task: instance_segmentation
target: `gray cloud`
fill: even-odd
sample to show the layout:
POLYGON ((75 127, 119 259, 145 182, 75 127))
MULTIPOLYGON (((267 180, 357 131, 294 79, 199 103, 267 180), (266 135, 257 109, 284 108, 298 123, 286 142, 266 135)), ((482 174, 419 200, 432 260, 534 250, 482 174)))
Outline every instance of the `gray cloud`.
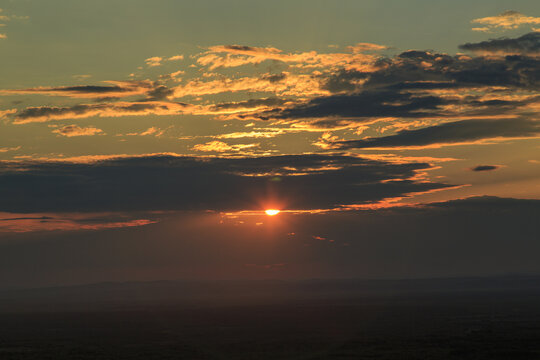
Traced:
POLYGON ((270 119, 274 118, 283 119, 321 118, 332 117, 361 118, 394 116, 401 117, 414 117, 414 118, 438 115, 440 106, 454 102, 435 96, 414 96, 410 94, 390 91, 366 92, 356 94, 338 95, 316 98, 305 103, 283 109, 267 111, 260 114, 260 119, 270 119))
POLYGON ((471 171, 479 172, 486 171, 491 171, 496 170, 501 167, 500 166, 494 165, 479 165, 472 168, 471 167, 471 171))
POLYGON ((540 32, 532 32, 517 38, 505 38, 493 39, 476 43, 467 43, 459 46, 459 48, 463 50, 481 53, 496 53, 509 54, 532 55, 536 55, 540 54, 540 32))

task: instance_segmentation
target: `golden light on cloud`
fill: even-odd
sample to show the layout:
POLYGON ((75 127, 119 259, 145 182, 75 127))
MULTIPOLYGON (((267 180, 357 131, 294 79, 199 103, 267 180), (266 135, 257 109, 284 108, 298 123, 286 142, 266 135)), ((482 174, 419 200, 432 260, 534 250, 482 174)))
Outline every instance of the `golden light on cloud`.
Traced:
POLYGON ((274 216, 280 213, 280 210, 274 209, 269 209, 265 210, 265 213, 269 216, 274 216))

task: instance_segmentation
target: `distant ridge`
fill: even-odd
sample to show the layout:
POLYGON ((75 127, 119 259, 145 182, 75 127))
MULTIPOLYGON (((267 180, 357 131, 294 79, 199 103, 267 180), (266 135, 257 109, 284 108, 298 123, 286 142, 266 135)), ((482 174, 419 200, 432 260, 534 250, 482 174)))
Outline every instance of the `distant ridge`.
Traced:
POLYGON ((399 296, 448 295, 458 296, 462 293, 540 292, 540 275, 505 275, 485 277, 457 277, 449 278, 368 280, 352 279, 268 280, 240 280, 206 281, 172 280, 140 282, 108 282, 79 285, 0 291, 0 312, 11 311, 39 311, 117 309, 131 309, 150 306, 193 306, 198 307, 293 302, 336 300, 348 301, 362 299, 399 296))

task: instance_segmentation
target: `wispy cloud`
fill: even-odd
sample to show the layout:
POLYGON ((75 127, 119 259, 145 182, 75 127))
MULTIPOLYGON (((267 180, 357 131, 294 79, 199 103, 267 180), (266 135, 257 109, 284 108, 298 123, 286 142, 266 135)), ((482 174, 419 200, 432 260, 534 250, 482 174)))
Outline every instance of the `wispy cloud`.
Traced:
POLYGON ((162 64, 163 59, 162 57, 154 56, 156 57, 151 57, 146 59, 145 62, 149 67, 154 67, 163 65, 162 64))
POLYGON ((102 130, 94 127, 80 127, 76 125, 66 125, 53 130, 52 132, 66 137, 89 136, 97 135, 103 132, 102 130))
POLYGON ((0 153, 3 153, 12 151, 16 151, 21 149, 21 146, 18 146, 14 147, 0 147, 0 153))
POLYGON ((476 27, 471 30, 485 32, 491 32, 497 30, 509 30, 516 29, 521 26, 526 25, 536 25, 540 24, 540 17, 527 16, 521 13, 516 11, 509 10, 495 16, 473 19, 470 23, 482 25, 482 27, 476 27))
POLYGON ((195 145, 192 149, 196 151, 207 152, 215 152, 219 153, 230 152, 235 152, 242 151, 259 146, 259 144, 237 144, 231 145, 221 141, 214 141, 209 142, 195 145))
POLYGON ((343 67, 347 69, 364 70, 369 70, 373 68, 378 57, 371 54, 365 54, 364 51, 380 50, 385 48, 379 45, 363 43, 355 47, 350 47, 351 53, 318 53, 314 51, 309 52, 293 53, 287 54, 276 48, 270 47, 265 48, 240 45, 223 45, 210 47, 207 53, 197 59, 197 62, 201 65, 206 66, 211 70, 223 67, 236 67, 249 64, 258 64, 267 60, 271 60, 291 64, 297 67, 304 68, 326 68, 343 67))
MULTIPOLYGON (((154 83, 147 81, 104 81, 112 85, 105 85, 107 86, 93 85, 67 86, 63 87, 41 87, 22 89, 14 89, 0 90, 0 95, 33 94, 56 96, 65 96, 75 98, 95 98, 114 97, 119 98, 145 94, 155 89, 154 83)), ((81 78, 85 79, 86 77, 81 78)))
MULTIPOLYGON (((3 9, 0 8, 0 23, 0 27, 5 27, 7 22, 15 20, 27 20, 30 18, 27 16, 22 16, 11 14, 4 14, 3 9)), ((6 39, 8 38, 7 34, 4 33, 0 33, 0 39, 6 39)))
POLYGON ((144 226, 159 222, 154 218, 139 218, 131 219, 125 214, 103 213, 85 214, 75 213, 53 214, 46 213, 42 214, 36 213, 32 214, 0 213, 0 233, 24 233, 42 231, 93 231, 144 226))

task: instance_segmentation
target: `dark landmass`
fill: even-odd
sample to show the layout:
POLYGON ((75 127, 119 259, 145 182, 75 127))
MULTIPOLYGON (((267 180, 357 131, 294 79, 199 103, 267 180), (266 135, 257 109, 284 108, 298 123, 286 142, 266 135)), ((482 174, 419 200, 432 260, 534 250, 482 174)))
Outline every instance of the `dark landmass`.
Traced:
POLYGON ((509 276, 494 278, 459 278, 451 279, 363 281, 357 280, 261 281, 111 283, 64 287, 0 291, 0 359, 312 359, 540 359, 540 277, 509 276))

